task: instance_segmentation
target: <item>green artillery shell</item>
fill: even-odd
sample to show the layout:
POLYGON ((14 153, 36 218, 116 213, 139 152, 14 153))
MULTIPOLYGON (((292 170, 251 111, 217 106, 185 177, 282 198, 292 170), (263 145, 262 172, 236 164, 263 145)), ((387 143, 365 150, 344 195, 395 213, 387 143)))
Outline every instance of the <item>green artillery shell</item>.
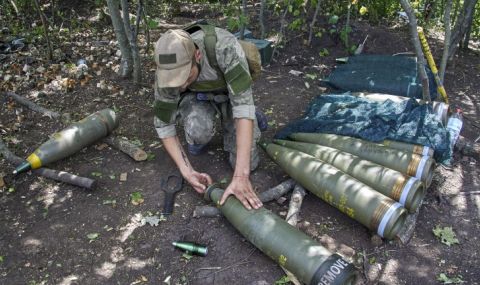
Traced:
POLYGON ((307 142, 331 147, 339 150, 344 151, 387 167, 401 172, 409 176, 415 177, 421 180, 427 189, 430 185, 433 177, 433 169, 434 161, 429 157, 393 149, 370 142, 355 138, 331 134, 313 133, 296 133, 289 136, 296 141, 307 142))
POLYGON ((304 152, 332 165, 342 171, 348 174, 383 194, 399 202, 412 213, 416 211, 425 194, 424 188, 421 182, 416 178, 407 176, 398 171, 390 169, 378 164, 361 158, 357 156, 328 147, 315 144, 305 143, 283 140, 274 140, 276 144, 304 152))
POLYGON ((302 152, 284 147, 276 144, 271 143, 261 145, 273 160, 291 177, 297 181, 305 188, 329 204, 335 207, 345 214, 361 223, 370 229, 377 232, 380 236, 389 239, 393 239, 404 225, 406 213, 405 209, 401 204, 382 194, 329 164, 322 161, 312 156, 302 152))
POLYGON ((313 285, 322 284, 353 284, 356 278, 354 266, 346 261, 340 256, 330 252, 314 240, 268 210, 263 207, 256 210, 247 210, 237 198, 230 196, 226 201, 222 207, 218 204, 224 192, 224 191, 212 185, 205 192, 205 199, 216 203, 219 207, 223 214, 240 233, 264 253, 291 272, 301 281, 307 284, 313 285))
POLYGON ((205 246, 189 242, 183 242, 179 241, 177 242, 173 242, 172 245, 176 247, 186 251, 190 253, 202 256, 206 256, 208 253, 208 248, 205 246))
POLYGON ((382 146, 383 145, 390 148, 397 149, 403 151, 417 154, 422 156, 426 156, 433 157, 434 150, 431 147, 402 142, 389 140, 385 140, 382 142, 382 146))
POLYGON ((105 109, 94 113, 83 119, 73 124, 59 132, 52 135, 50 139, 35 150, 27 159, 26 166, 22 165, 18 167, 16 173, 27 170, 39 168, 42 166, 67 157, 111 133, 118 125, 117 117, 114 111, 110 109, 105 109))

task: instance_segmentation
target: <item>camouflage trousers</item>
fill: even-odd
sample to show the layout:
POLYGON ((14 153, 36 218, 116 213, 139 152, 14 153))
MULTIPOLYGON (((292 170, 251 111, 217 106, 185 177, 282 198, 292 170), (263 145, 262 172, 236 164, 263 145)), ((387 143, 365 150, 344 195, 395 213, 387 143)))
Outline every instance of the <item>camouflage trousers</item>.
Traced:
MULTIPOLYGON (((216 132, 217 126, 217 118, 220 118, 223 135, 224 150, 229 153, 229 162, 233 169, 235 169, 236 155, 236 130, 231 107, 230 102, 216 103, 210 100, 198 100, 195 93, 186 93, 183 97, 179 105, 178 111, 180 116, 180 122, 184 125, 185 136, 188 144, 207 144, 212 139, 216 132)), ((261 134, 255 117, 254 122, 253 138, 252 147, 250 155, 250 165, 251 171, 255 170, 259 163, 258 149, 257 144, 261 134)))

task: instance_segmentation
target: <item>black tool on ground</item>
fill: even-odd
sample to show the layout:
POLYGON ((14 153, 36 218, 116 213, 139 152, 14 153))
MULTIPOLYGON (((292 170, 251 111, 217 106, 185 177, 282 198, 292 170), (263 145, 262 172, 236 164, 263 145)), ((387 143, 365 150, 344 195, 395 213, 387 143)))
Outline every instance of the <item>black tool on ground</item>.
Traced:
POLYGON ((164 200, 164 204, 163 208, 162 215, 168 215, 172 214, 174 206, 174 202, 176 193, 182 189, 183 185, 183 178, 180 173, 176 172, 176 173, 171 174, 166 178, 162 179, 161 184, 161 188, 165 193, 164 200))

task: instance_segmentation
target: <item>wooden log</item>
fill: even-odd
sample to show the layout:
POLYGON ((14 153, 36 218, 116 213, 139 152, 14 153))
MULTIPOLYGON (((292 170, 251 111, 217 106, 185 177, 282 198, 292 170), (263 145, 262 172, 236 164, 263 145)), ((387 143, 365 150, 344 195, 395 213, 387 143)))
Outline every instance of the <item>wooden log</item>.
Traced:
POLYGON ((296 183, 293 179, 288 179, 278 185, 263 192, 259 194, 259 199, 264 203, 271 202, 269 201, 276 200, 287 193, 293 189, 296 183))
POLYGON ((407 216, 403 230, 399 232, 397 236, 398 240, 404 245, 408 244, 411 239, 413 236, 414 231, 416 224, 417 219, 419 212, 420 207, 419 207, 416 212, 407 216))
MULTIPOLYGON (((273 200, 276 200, 287 193, 294 188, 296 182, 292 179, 288 179, 278 185, 263 192, 259 194, 259 198, 264 204, 273 200)), ((215 207, 211 206, 196 206, 192 216, 196 218, 205 217, 213 217, 221 215, 220 210, 215 207)))
POLYGON ((123 152, 128 155, 136 161, 143 161, 147 159, 147 153, 143 150, 141 149, 137 146, 125 139, 113 136, 110 136, 106 138, 105 137, 104 141, 111 146, 123 152))
MULTIPOLYGON (((33 174, 40 176, 46 177, 57 181, 62 182, 90 190, 94 189, 96 185, 96 181, 92 179, 78 176, 67 172, 54 170, 46 168, 40 168, 32 171, 33 174)), ((17 165, 25 161, 14 154, 8 149, 0 137, 0 152, 6 160, 13 164, 17 165)))
POLYGON ((299 214, 303 199, 306 194, 306 190, 300 185, 297 183, 294 188, 292 195, 290 199, 289 209, 286 217, 286 221, 293 226, 297 226, 296 225, 299 219, 299 214))
POLYGON ((61 115, 59 113, 49 110, 38 105, 23 97, 16 94, 12 92, 7 92, 5 93, 7 97, 10 97, 19 103, 27 107, 33 111, 38 112, 42 114, 51 118, 56 118, 54 119, 60 118, 61 115))
MULTIPOLYGON (((286 218, 287 223, 295 227, 296 227, 300 210, 306 191, 302 186, 296 183, 290 200, 289 209, 286 218)), ((289 271, 285 267, 281 267, 285 273, 289 278, 290 282, 291 282, 295 285, 301 285, 302 283, 289 271)))

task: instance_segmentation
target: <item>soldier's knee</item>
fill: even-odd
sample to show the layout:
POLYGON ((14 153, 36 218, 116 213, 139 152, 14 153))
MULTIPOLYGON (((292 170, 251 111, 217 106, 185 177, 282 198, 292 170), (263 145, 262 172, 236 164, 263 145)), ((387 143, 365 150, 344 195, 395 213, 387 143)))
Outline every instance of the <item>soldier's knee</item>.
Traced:
POLYGON ((197 116, 188 116, 184 122, 185 133, 189 143, 200 144, 205 144, 209 142, 213 137, 215 132, 215 128, 213 120, 209 120, 205 118, 200 118, 197 116))

